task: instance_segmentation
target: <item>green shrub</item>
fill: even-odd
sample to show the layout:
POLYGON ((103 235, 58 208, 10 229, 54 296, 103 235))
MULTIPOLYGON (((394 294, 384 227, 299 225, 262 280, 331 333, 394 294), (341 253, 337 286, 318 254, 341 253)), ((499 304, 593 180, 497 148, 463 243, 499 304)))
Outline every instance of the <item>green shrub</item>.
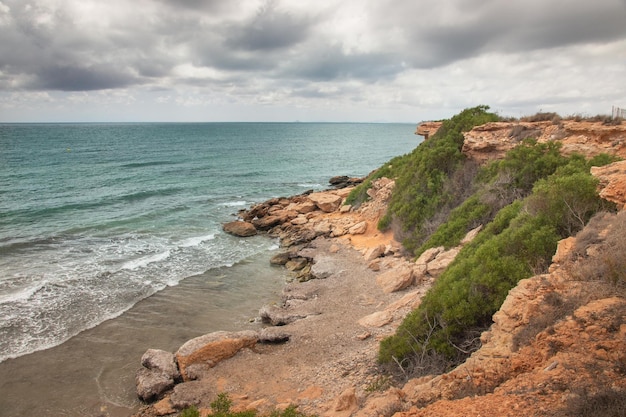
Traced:
POLYGON ((560 142, 538 143, 534 138, 527 138, 519 145, 508 152, 502 160, 491 162, 479 175, 480 182, 496 182, 515 198, 523 197, 531 192, 533 185, 538 179, 546 177, 555 172, 557 168, 567 163, 567 159, 560 154, 560 142))
MULTIPOLYGON (((575 233, 584 226, 593 214, 601 210, 610 210, 612 206, 599 198, 596 189, 597 182, 589 173, 591 162, 577 155, 566 158, 558 155, 558 146, 528 141, 513 150, 501 161, 494 163, 481 173, 481 181, 491 186, 506 172, 509 180, 505 185, 521 196, 533 192, 524 199, 519 198, 501 209, 473 242, 464 247, 454 261, 425 296, 420 306, 407 316, 394 335, 381 341, 379 356, 381 362, 395 362, 403 366, 412 361, 420 363, 424 357, 443 356, 451 366, 464 359, 471 350, 479 345, 477 335, 491 324, 493 315, 500 307, 509 291, 522 279, 543 271, 548 267, 559 240, 575 233)), ((448 223, 441 226, 422 247, 454 244, 474 220, 486 215, 490 208, 478 197, 480 190, 450 214, 448 223)), ((599 157, 593 163, 608 160, 599 157)))
POLYGON ((200 417, 200 413, 196 406, 192 406, 187 408, 183 409, 179 415, 179 417, 200 417))
MULTIPOLYGON (((210 403, 213 417, 253 417, 257 416, 256 411, 252 410, 237 412, 230 411, 233 403, 227 393, 220 393, 214 401, 210 403)), ((314 416, 308 416, 301 412, 299 412, 295 406, 292 405, 281 411, 276 410, 269 414, 269 417, 316 417, 314 416)), ((196 407, 191 407, 185 410, 179 415, 182 417, 199 417, 199 413, 196 407), (192 413, 190 414, 183 414, 184 413, 192 413)))
POLYGON ((446 249, 458 245, 467 232, 483 223, 491 210, 490 206, 482 202, 477 194, 469 198, 461 205, 453 210, 445 223, 442 224, 428 239, 424 244, 417 249, 415 255, 419 256, 427 249, 443 245, 446 249))
POLYGON ((449 120, 444 121, 437 133, 418 147, 404 159, 397 172, 396 185, 385 218, 380 222, 381 226, 387 226, 393 223, 392 219, 397 219, 402 226, 399 237, 407 250, 414 251, 426 239, 420 227, 442 209, 449 210, 459 203, 455 195, 454 187, 446 187, 446 183, 460 167, 465 158, 461 151, 463 140, 463 133, 478 125, 498 120, 498 116, 488 112, 488 106, 478 106, 463 111, 449 120))

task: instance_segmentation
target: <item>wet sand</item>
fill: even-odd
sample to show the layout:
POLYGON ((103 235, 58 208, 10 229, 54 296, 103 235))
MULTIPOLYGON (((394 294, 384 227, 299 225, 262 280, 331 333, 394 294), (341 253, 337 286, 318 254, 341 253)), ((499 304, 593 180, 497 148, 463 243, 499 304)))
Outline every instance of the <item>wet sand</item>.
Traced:
POLYGON ((26 416, 98 416, 127 417, 137 411, 142 404, 136 398, 134 376, 140 365, 140 357, 149 347, 175 352, 178 347, 191 338, 217 330, 259 329, 260 325, 249 321, 258 315, 258 309, 264 304, 279 300, 287 275, 284 269, 270 266, 268 261, 271 253, 264 253, 229 268, 221 268, 188 278, 175 287, 168 288, 142 301, 119 317, 105 322, 72 338, 61 345, 0 363, 0 413, 3 417, 26 416))

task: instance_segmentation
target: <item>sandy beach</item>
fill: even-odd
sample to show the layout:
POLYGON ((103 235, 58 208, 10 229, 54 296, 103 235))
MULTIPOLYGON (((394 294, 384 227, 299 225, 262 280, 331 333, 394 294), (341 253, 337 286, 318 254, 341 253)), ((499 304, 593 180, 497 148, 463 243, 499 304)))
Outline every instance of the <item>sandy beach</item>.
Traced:
MULTIPOLYGON (((296 404, 301 411, 326 415, 341 414, 341 407, 335 403, 339 397, 364 398, 383 385, 376 360, 380 339, 391 334, 407 312, 417 304, 428 283, 415 284, 403 291, 387 293, 377 284, 378 267, 372 268, 364 255, 370 249, 380 247, 399 247, 390 233, 380 233, 375 226, 382 202, 374 199, 359 211, 323 213, 319 217, 335 223, 349 220, 350 224, 367 221, 365 233, 335 237, 320 237, 299 247, 297 255, 312 259, 315 264, 323 264, 329 275, 325 278, 287 284, 283 290, 282 311, 295 312, 304 318, 273 329, 289 335, 289 341, 281 344, 256 344, 252 349, 242 349, 234 357, 220 362, 196 380, 176 385, 172 393, 163 400, 142 410, 137 416, 166 415, 193 403, 208 412, 209 404, 221 393, 226 393, 233 399, 235 409, 253 408, 263 412, 296 404)), ((394 267, 409 262, 398 253, 381 258, 394 267)))

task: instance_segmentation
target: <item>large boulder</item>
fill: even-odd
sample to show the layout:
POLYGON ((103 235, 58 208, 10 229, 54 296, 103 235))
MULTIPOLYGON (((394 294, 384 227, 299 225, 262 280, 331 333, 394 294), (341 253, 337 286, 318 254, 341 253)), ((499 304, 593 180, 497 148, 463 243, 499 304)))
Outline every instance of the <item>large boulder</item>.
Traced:
POLYGON ((348 229, 348 233, 351 235, 363 234, 366 232, 367 228, 367 223, 366 221, 362 221, 352 226, 348 229))
POLYGON ((365 253, 364 254, 364 258, 366 262, 370 262, 377 258, 382 256, 384 254, 386 249, 386 245, 382 244, 379 245, 368 249, 367 249, 365 253))
POLYGON ((160 398, 163 394, 174 386, 177 381, 179 381, 181 376, 173 354, 162 350, 150 349, 144 353, 141 359, 142 368, 137 372, 135 380, 136 384, 136 391, 139 398, 147 402, 153 401, 160 398))
POLYGON ((268 215, 264 217, 254 219, 251 223, 259 230, 268 230, 277 225, 282 224, 290 220, 286 215, 280 214, 275 215, 268 215))
POLYGON ((146 368, 140 368, 137 373, 135 378, 136 390, 138 397, 145 402, 151 402, 158 399, 167 391, 175 386, 175 381, 165 374, 157 371, 150 370, 146 368))
POLYGON ((311 266, 311 274, 314 278, 319 279, 325 279, 338 272, 337 269, 337 265, 333 257, 321 256, 315 259, 315 263, 311 266))
POLYGON ((412 285, 414 281, 413 269, 409 265, 404 265, 385 272, 379 275, 376 280, 377 284, 381 287, 384 293, 390 293, 402 290, 412 285))
POLYGON ((176 361, 175 356, 170 352, 157 349, 149 349, 141 356, 141 362, 142 366, 150 370, 155 370, 165 374, 175 380, 179 380, 181 376, 176 361))
POLYGON ((253 236, 257 234, 257 230, 253 224, 245 221, 232 221, 234 222, 229 222, 223 225, 223 230, 229 234, 241 237, 246 237, 253 236))
POLYGON ((253 331, 227 332, 225 331, 217 331, 192 339, 181 346, 176 353, 176 357, 179 366, 180 372, 184 380, 191 379, 187 371, 188 367, 198 364, 210 368, 214 366, 221 361, 229 358, 238 353, 241 349, 253 347, 257 343, 259 336, 257 332, 253 331))
POLYGON ((430 262, 436 258, 439 254, 445 251, 445 249, 442 245, 438 247, 428 249, 421 254, 416 261, 416 265, 421 265, 425 266, 430 262))
POLYGON ((333 212, 337 210, 341 204, 343 198, 335 194, 321 192, 319 193, 313 193, 309 195, 310 200, 321 210, 325 212, 333 212))
POLYGON ((459 248, 453 248, 449 250, 438 254, 436 258, 427 264, 427 271, 429 275, 435 277, 441 274, 454 260, 458 254, 460 250, 459 248))
POLYGON ((358 322, 358 324, 364 327, 374 327, 379 328, 385 326, 393 321, 393 312, 385 310, 381 311, 375 312, 362 318, 358 322))

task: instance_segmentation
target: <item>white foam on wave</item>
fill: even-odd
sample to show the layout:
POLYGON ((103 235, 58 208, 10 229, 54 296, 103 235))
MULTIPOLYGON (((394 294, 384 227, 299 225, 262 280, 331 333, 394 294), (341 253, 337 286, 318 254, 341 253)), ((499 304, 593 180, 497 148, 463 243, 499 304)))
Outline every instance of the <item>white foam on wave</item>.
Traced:
POLYGON ((318 183, 301 183, 297 184, 298 187, 307 188, 320 188, 324 187, 320 184, 318 183))
POLYGON ((48 284, 48 281, 45 280, 34 284, 17 290, 8 292, 0 295, 0 304, 9 303, 21 302, 29 300, 32 296, 48 284))
POLYGON ((166 250, 166 251, 159 253, 143 257, 126 262, 122 265, 121 269, 133 270, 147 266, 149 264, 167 259, 171 254, 170 250, 166 250))
POLYGON ((183 240, 179 245, 179 247, 184 248, 194 247, 200 245, 201 243, 206 241, 215 239, 215 233, 207 234, 209 235, 191 237, 183 240))
POLYGON ((226 202, 222 204, 223 206, 228 207, 237 207, 249 205, 248 204, 247 202, 242 200, 237 200, 239 201, 226 202))

